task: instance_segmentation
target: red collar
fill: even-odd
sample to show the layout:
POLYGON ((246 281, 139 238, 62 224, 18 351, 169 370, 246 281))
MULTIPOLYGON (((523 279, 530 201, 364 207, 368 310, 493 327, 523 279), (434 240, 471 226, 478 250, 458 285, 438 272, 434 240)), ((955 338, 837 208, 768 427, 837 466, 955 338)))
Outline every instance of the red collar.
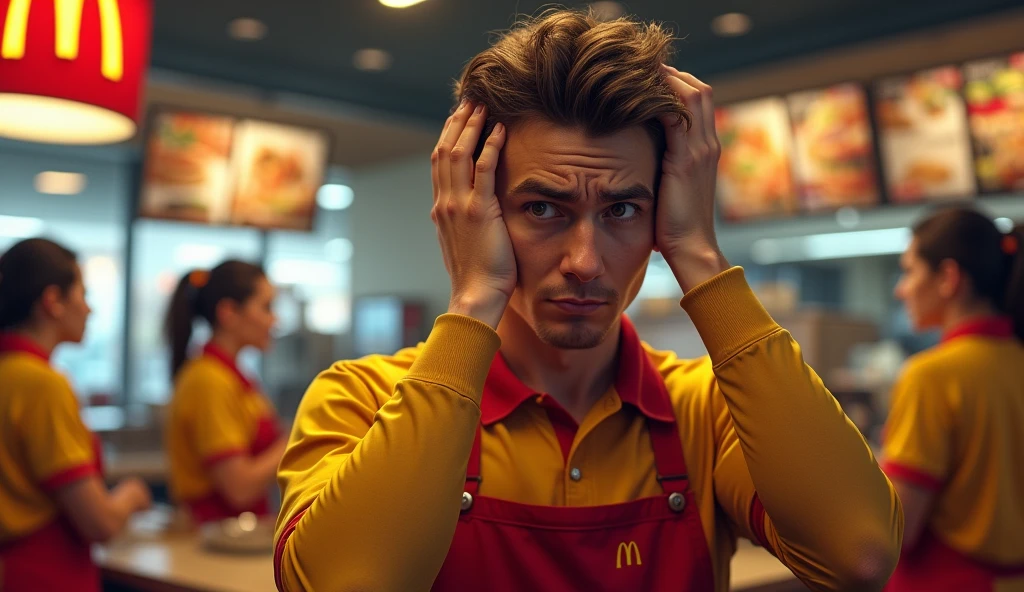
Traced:
MULTIPOLYGON (((616 390, 622 402, 631 404, 649 418, 665 422, 674 422, 675 419, 670 400, 661 375, 651 362, 632 324, 624 314, 621 318, 621 339, 619 351, 619 366, 615 383, 616 390)), ((481 405, 481 420, 484 425, 490 425, 504 419, 528 399, 541 394, 530 389, 516 377, 499 351, 494 358, 485 383, 481 405)))
POLYGON ((0 353, 5 352, 21 352, 33 355, 45 361, 49 362, 50 358, 50 354, 33 341, 23 336, 12 333, 0 333, 0 353))
POLYGON ((222 349, 217 346, 212 342, 207 342, 202 349, 202 355, 208 356, 217 360, 226 366, 242 383, 247 390, 253 388, 253 383, 238 367, 234 358, 222 349))
POLYGON ((1014 336, 1012 319, 1007 316, 991 316, 965 322, 951 329, 942 335, 941 343, 947 342, 958 337, 974 335, 1006 339, 1014 336))

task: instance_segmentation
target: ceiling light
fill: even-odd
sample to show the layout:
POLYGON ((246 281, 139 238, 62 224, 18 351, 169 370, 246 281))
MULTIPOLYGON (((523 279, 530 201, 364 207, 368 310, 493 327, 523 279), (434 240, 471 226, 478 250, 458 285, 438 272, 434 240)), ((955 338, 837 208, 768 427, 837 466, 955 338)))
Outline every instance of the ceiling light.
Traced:
POLYGON ((406 8, 420 3, 425 0, 379 0, 381 4, 387 7, 394 8, 406 8))
POLYGON ((391 55, 384 50, 368 48, 362 49, 356 52, 353 57, 353 63, 356 68, 365 71, 382 71, 387 69, 391 66, 392 59, 391 55))
POLYGON ((999 217, 994 220, 995 225, 1000 231, 1004 233, 1008 233, 1012 231, 1014 226, 1013 220, 1007 217, 999 217))
POLYGON ((231 37, 237 40, 250 41, 255 41, 263 39, 267 33, 267 25, 261 21, 256 19, 243 17, 232 20, 228 25, 228 32, 231 37))
POLYGON ((37 235, 44 229, 44 222, 40 219, 36 218, 0 215, 0 236, 19 238, 29 238, 37 235))
POLYGON ((744 35, 751 29, 752 25, 751 19, 748 15, 741 13, 726 13, 713 19, 711 25, 712 30, 717 34, 724 37, 730 37, 744 35))
POLYGON ((326 184, 321 187, 317 193, 317 203, 322 209, 329 210, 344 210, 352 205, 354 198, 354 193, 350 186, 339 184, 326 184))
POLYGON ((51 97, 26 94, 0 92, 0 136, 18 140, 62 144, 84 145, 116 143, 129 139, 136 133, 135 121, 125 115, 109 109, 81 102, 51 97))
POLYGON ((85 188, 87 179, 85 175, 78 173, 68 172, 46 171, 36 175, 34 184, 36 191, 43 194, 62 195, 74 195, 82 192, 85 188))
POLYGON ((353 245, 350 240, 343 238, 337 238, 327 241, 324 245, 324 251, 325 255, 329 260, 337 262, 344 262, 350 260, 353 254, 353 245))
POLYGON ((905 251, 911 240, 911 232, 909 228, 897 228, 822 234, 799 237, 792 237, 773 239, 768 238, 755 240, 751 248, 751 257, 757 264, 764 264, 862 257, 899 254, 905 251))
POLYGON ((623 6, 617 2, 602 0, 589 4, 593 16, 598 20, 604 22, 615 20, 625 14, 625 10, 623 6))

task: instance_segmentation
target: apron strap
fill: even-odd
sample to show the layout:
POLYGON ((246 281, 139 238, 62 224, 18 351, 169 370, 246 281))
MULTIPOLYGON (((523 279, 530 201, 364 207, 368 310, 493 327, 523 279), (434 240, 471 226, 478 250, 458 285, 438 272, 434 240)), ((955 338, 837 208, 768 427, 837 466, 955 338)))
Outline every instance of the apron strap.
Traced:
POLYGON ((476 495, 482 478, 481 473, 481 433, 482 429, 481 424, 478 424, 470 454, 467 469, 467 474, 465 486, 465 491, 472 495, 476 495))
POLYGON ((657 479, 666 494, 686 492, 689 482, 683 450, 676 423, 653 420, 648 420, 648 429, 654 454, 657 473, 657 479))

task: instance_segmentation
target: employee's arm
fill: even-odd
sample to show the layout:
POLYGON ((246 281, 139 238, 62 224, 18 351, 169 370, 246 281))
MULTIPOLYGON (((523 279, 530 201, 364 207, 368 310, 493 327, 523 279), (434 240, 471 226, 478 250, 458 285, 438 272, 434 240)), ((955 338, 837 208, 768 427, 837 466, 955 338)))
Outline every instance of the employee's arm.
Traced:
POLYGON ((148 489, 144 483, 137 479, 125 479, 109 492, 99 476, 91 475, 58 488, 53 494, 58 506, 69 519, 78 532, 87 540, 93 542, 105 542, 119 534, 132 514, 149 507, 151 499, 148 489))
POLYGON ((894 568, 899 554, 904 519, 896 493, 878 466, 865 441, 812 370, 803 361, 797 343, 770 318, 747 285, 741 269, 734 268, 716 276, 688 292, 682 301, 709 351, 719 389, 727 407, 723 437, 735 439, 730 454, 715 471, 715 491, 746 492, 746 503, 723 504, 734 523, 747 525, 806 585, 817 590, 881 589, 894 568))
POLYGON ((209 472, 215 488, 234 509, 245 509, 266 496, 269 487, 272 483, 287 442, 287 438, 281 437, 267 449, 256 456, 240 455, 231 456, 212 465, 209 472))
POLYGON ((303 399, 278 476, 283 492, 283 507, 279 518, 275 558, 279 588, 293 592, 308 590, 428 590, 440 569, 457 525, 468 459, 480 415, 479 403, 486 375, 498 347, 498 337, 489 326, 465 316, 450 314, 439 317, 429 338, 403 380, 396 385, 392 395, 380 402, 370 388, 381 378, 361 367, 337 364, 316 378, 303 399))

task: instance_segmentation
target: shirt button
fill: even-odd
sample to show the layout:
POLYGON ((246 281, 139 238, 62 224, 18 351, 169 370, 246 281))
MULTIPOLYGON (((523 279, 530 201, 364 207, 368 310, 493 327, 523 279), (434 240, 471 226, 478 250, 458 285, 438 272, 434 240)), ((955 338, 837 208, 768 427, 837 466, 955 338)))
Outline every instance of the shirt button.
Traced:
POLYGON ((570 472, 570 476, 571 480, 576 481, 580 481, 582 477, 582 474, 579 468, 573 467, 570 472))

